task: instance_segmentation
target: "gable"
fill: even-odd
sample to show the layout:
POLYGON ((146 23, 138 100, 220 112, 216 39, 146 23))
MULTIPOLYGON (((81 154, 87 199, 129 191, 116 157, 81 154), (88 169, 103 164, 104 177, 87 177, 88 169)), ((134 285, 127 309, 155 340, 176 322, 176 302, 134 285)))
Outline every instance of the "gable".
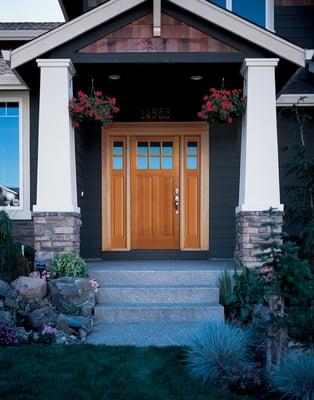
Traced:
POLYGON ((123 53, 142 52, 146 53, 155 52, 221 52, 236 53, 238 50, 180 21, 179 20, 164 13, 161 14, 161 37, 153 37, 153 14, 151 13, 112 33, 86 46, 79 51, 82 53, 123 53))
MULTIPOLYGON (((249 44, 271 53, 272 56, 278 56, 290 62, 300 66, 305 66, 305 50, 295 45, 271 32, 264 29, 205 0, 168 0, 166 4, 173 6, 190 15, 201 19, 204 24, 210 24, 231 35, 249 43, 249 44)), ((143 5, 151 10, 153 3, 143 0, 110 0, 51 31, 14 50, 9 54, 11 61, 11 68, 14 69, 36 58, 53 51, 93 31, 114 21, 119 16, 124 16, 138 9, 138 7, 143 5)), ((89 44, 88 40, 86 43, 82 43, 81 48, 89 44)), ((102 36, 93 38, 98 41, 102 36)), ((238 56, 238 52, 230 56, 238 56)), ((66 53, 63 57, 67 57, 66 53)))

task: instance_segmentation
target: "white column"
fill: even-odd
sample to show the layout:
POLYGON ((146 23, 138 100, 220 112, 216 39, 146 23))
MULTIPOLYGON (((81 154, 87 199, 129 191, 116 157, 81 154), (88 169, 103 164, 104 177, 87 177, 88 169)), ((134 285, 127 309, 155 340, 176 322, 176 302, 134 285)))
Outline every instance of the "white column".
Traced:
POLYGON ((71 60, 67 59, 40 59, 36 61, 40 69, 40 95, 38 145, 38 164, 37 187, 37 203, 34 207, 34 212, 79 212, 77 205, 76 171, 75 154, 75 143, 74 130, 71 123, 69 115, 69 100, 73 95, 73 89, 72 80, 75 70, 71 60))
POLYGON ((245 59, 241 69, 241 73, 244 77, 244 95, 246 99, 246 109, 243 116, 241 146, 241 159, 239 205, 236 211, 262 211, 267 210, 271 207, 282 211, 284 206, 280 204, 279 164, 278 153, 277 127, 276 108, 275 67, 277 66, 279 59, 245 59))

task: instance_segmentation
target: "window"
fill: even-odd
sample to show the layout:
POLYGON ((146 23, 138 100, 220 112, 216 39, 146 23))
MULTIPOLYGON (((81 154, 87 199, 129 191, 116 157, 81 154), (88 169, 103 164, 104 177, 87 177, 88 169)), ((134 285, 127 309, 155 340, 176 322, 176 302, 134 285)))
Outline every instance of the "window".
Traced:
POLYGON ((31 218, 30 205, 29 155, 29 96, 28 92, 8 92, 0 91, 0 209, 5 209, 9 214, 11 218, 22 219, 27 219, 31 218))
POLYGON ((123 170, 124 168, 124 143, 121 141, 114 141, 113 144, 113 153, 112 166, 114 170, 123 170))
POLYGON ((174 162, 173 158, 174 154, 173 142, 169 142, 167 141, 163 142, 157 141, 152 141, 148 142, 137 142, 137 169, 142 170, 161 170, 170 170, 174 168, 174 162))
POLYGON ((198 168, 198 142, 196 141, 187 141, 186 156, 186 169, 191 170, 197 170, 198 168))
POLYGON ((266 17, 265 0, 232 0, 232 11, 241 16, 261 26, 265 27, 266 21, 266 17))
POLYGON ((19 155, 20 142, 19 133, 20 132, 19 125, 19 114, 20 110, 18 102, 1 102, 0 105, 0 206, 4 206, 15 207, 20 205, 20 170, 19 166, 20 162, 19 155))

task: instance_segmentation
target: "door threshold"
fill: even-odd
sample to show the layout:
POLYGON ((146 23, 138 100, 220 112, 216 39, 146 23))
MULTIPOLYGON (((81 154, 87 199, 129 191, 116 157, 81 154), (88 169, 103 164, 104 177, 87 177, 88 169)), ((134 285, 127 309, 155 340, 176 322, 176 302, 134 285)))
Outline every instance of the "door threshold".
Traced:
POLYGON ((209 258, 209 251, 198 251, 166 250, 146 249, 144 250, 116 251, 106 251, 102 252, 102 259, 108 261, 116 261, 149 260, 208 260, 209 258))

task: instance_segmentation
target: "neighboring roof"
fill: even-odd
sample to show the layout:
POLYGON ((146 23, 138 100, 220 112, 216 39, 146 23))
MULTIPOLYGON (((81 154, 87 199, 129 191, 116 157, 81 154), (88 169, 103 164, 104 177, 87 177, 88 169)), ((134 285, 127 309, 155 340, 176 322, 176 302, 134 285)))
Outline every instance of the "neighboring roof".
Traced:
MULTIPOLYGON (((209 22, 219 26, 289 61, 300 66, 305 66, 305 50, 282 38, 269 31, 258 26, 232 13, 205 0, 168 0, 173 4, 188 11, 209 22)), ((22 65, 92 29, 145 2, 145 0, 111 0, 81 15, 73 20, 69 21, 26 44, 12 51, 11 56, 11 67, 16 68, 22 65)))
POLYGON ((61 24, 63 22, 0 22, 0 31, 9 30, 43 30, 47 31, 55 28, 61 24))
POLYGON ((0 75, 4 75, 13 74, 8 65, 1 56, 0 59, 0 75))
POLYGON ((0 22, 0 40, 8 40, 10 41, 15 40, 20 40, 24 41, 33 39, 45 33, 50 30, 55 28, 61 24, 61 22, 44 22, 46 23, 38 22, 0 22))

